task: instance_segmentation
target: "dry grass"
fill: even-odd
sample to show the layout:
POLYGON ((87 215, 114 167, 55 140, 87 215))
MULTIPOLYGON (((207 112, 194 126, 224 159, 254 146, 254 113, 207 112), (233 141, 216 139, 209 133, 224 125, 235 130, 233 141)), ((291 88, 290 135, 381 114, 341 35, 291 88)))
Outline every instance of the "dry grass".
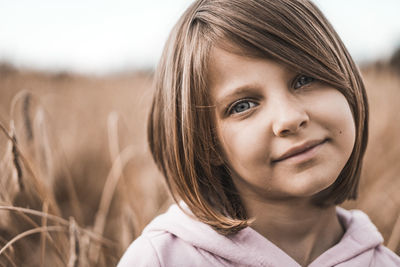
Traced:
POLYGON ((141 73, 104 77, 84 77, 67 74, 48 74, 14 70, 4 65, 0 68, 1 124, 3 130, 0 134, 0 172, 2 176, 0 182, 0 266, 114 266, 129 244, 140 232, 147 223, 170 202, 159 174, 150 158, 145 139, 145 119, 151 99, 151 73, 141 73))
POLYGON ((399 140, 400 132, 400 69, 396 70, 389 67, 382 63, 378 63, 363 69, 363 74, 367 88, 370 105, 370 136, 363 169, 359 198, 353 203, 345 203, 346 208, 356 207, 365 211, 376 225, 383 235, 385 239, 385 243, 393 250, 400 254, 400 249, 399 245, 400 239, 400 197, 399 193, 400 187, 400 179, 398 179, 400 172, 400 144, 399 140))
MULTIPOLYGON (((114 266, 125 249, 151 219, 167 207, 170 201, 162 180, 149 155, 145 135, 145 124, 152 94, 151 83, 152 74, 147 72, 100 77, 87 77, 65 73, 50 74, 16 70, 6 65, 0 65, 0 120, 1 124, 0 143, 0 266, 114 266)), ((370 100, 371 116, 371 135, 358 200, 344 205, 349 208, 356 207, 368 213, 385 238, 385 243, 399 254, 400 230, 400 181, 397 177, 400 172, 400 143, 396 140, 400 133, 400 75, 384 65, 377 64, 363 69, 370 100)))

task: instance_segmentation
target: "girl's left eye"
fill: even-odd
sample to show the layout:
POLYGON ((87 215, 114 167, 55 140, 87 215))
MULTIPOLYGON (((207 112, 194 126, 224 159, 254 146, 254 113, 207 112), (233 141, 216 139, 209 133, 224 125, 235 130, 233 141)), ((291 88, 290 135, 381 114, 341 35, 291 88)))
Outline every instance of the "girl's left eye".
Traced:
POLYGON ((258 105, 254 102, 249 100, 243 100, 234 104, 228 111, 229 114, 234 114, 241 113, 247 110, 256 106, 258 105))
POLYGON ((294 86, 293 84, 294 89, 296 89, 301 88, 301 87, 313 82, 315 79, 311 77, 303 75, 298 75, 300 76, 297 76, 294 82, 294 86))

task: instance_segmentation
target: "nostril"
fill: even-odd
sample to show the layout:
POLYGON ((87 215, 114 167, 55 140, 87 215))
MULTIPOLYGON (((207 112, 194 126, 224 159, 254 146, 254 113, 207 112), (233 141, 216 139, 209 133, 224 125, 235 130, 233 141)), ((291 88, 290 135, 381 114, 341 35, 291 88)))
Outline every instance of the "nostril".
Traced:
POLYGON ((300 128, 306 126, 307 122, 308 121, 302 121, 300 125, 300 128))
POLYGON ((281 137, 282 136, 285 136, 290 134, 291 131, 287 129, 283 130, 280 132, 281 137))
POLYGON ((287 128, 284 128, 279 131, 279 135, 283 137, 283 136, 287 136, 292 134, 296 132, 302 128, 306 127, 307 123, 307 120, 305 120, 298 124, 296 125, 298 126, 292 125, 292 128, 288 126, 287 128))
POLYGON ((282 137, 291 135, 296 133, 307 127, 307 126, 310 121, 310 119, 304 108, 295 109, 293 108, 291 109, 285 109, 280 113, 276 117, 273 122, 273 131, 276 136, 280 136, 282 137))

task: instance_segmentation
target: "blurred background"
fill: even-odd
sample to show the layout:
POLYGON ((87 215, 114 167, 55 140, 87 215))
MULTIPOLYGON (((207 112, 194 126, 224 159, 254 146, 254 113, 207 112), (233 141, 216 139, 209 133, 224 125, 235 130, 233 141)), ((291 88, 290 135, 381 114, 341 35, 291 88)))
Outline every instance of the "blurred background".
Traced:
MULTIPOLYGON (((0 0, 0 59, 19 67, 24 67, 47 71, 70 71, 91 74, 101 74, 136 69, 152 69, 156 65, 169 32, 179 16, 190 4, 192 0, 182 0, 164 1, 160 0, 144 1, 129 0, 103 1, 90 0, 82 1, 59 1, 46 0, 32 1, 26 0, 14 1, 0 0)), ((379 59, 388 58, 399 45, 400 21, 398 17, 400 2, 396 0, 375 1, 371 0, 338 0, 334 1, 324 0, 316 0, 315 2, 330 20, 344 41, 351 53, 358 62, 369 62, 379 59)))
MULTIPOLYGON (((28 263, 32 266, 114 266, 125 249, 153 217, 163 211, 171 202, 162 179, 149 154, 146 141, 146 119, 152 96, 152 75, 169 32, 181 14, 193 2, 189 0, 153 1, 122 0, 108 1, 0 0, 0 120, 2 132, 0 136, 0 266, 23 266, 28 263)), ((400 23, 398 16, 400 1, 396 0, 314 0, 336 29, 361 69, 367 88, 370 104, 370 141, 365 160, 358 200, 343 204, 347 208, 360 208, 368 214, 383 234, 387 246, 400 254, 400 198, 398 193, 400 188, 400 144, 397 140, 400 135, 400 23)))

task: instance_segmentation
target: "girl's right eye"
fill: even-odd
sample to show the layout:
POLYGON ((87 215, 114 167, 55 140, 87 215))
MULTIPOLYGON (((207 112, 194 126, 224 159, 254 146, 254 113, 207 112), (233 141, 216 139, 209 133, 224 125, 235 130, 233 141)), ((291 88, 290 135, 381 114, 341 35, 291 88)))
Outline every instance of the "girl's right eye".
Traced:
POLYGON ((249 100, 240 100, 232 105, 230 109, 228 110, 228 114, 236 114, 244 112, 258 105, 254 102, 249 100))

